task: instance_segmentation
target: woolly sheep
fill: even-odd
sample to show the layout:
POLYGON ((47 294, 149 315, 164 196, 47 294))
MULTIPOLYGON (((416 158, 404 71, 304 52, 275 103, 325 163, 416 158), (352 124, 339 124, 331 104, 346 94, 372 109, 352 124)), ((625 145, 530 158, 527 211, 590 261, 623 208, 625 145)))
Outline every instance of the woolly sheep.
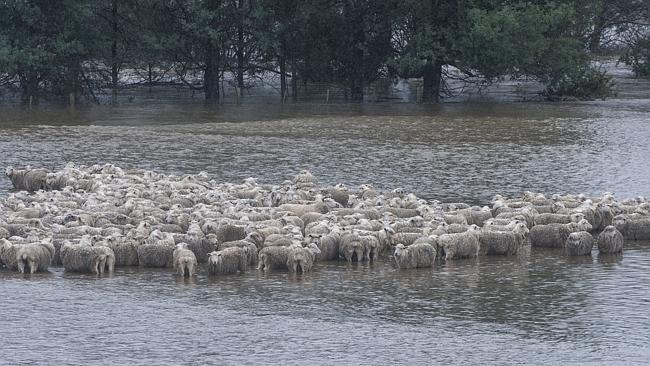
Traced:
POLYGON ((433 266, 435 262, 437 254, 436 255, 436 250, 432 245, 425 243, 419 243, 406 247, 402 244, 398 244, 395 249, 393 256, 398 269, 424 268, 428 268, 433 266))
POLYGON ((32 192, 46 189, 46 180, 48 172, 43 169, 34 169, 18 170, 8 166, 5 171, 7 176, 11 181, 15 189, 32 192))
POLYGON ((50 238, 39 243, 36 243, 21 245, 16 252, 16 263, 17 261, 18 272, 25 273, 26 268, 30 273, 41 272, 46 272, 52 261, 52 257, 54 256, 54 248, 50 238))
POLYGON ((231 241, 235 241, 245 239, 246 235, 245 227, 231 224, 227 223, 223 223, 225 224, 220 225, 216 233, 217 237, 217 241, 220 243, 231 241))
POLYGON ((252 266, 257 265, 258 261, 258 249, 255 244, 251 241, 245 239, 243 240, 234 241, 222 243, 218 245, 220 251, 226 248, 234 247, 247 248, 248 264, 252 266))
POLYGON ((261 249, 258 256, 259 260, 258 269, 267 271, 277 269, 287 269, 287 262, 289 250, 289 246, 269 246, 261 249))
POLYGON ((323 261, 331 261, 339 259, 339 249, 341 238, 340 234, 337 232, 331 232, 326 235, 309 235, 305 238, 308 240, 307 245, 312 243, 317 245, 321 253, 317 257, 318 260, 323 261))
POLYGON ((209 253, 208 266, 208 273, 212 275, 216 275, 231 274, 239 272, 245 272, 247 269, 248 255, 247 251, 248 251, 247 247, 239 248, 241 247, 229 247, 222 250, 209 253))
POLYGON ((138 246, 141 244, 137 240, 114 235, 107 237, 104 241, 96 243, 95 246, 104 245, 112 250, 115 258, 115 266, 139 266, 138 255, 138 246))
POLYGON ((176 248, 173 253, 173 268, 177 271, 177 275, 182 276, 188 275, 187 276, 191 277, 196 275, 196 268, 198 265, 197 259, 193 251, 191 251, 186 243, 181 243, 176 245, 176 248))
POLYGON ((476 225, 472 225, 468 231, 463 233, 445 234, 438 238, 438 243, 440 250, 445 254, 445 260, 465 258, 472 258, 478 256, 480 247, 479 236, 476 225))
POLYGON ((605 254, 618 253, 622 251, 624 243, 624 238, 622 234, 612 225, 605 227, 598 237, 597 242, 599 253, 605 254))
POLYGON ((61 248, 61 257, 62 263, 66 271, 75 272, 101 274, 106 264, 106 256, 101 248, 83 244, 72 244, 69 242, 65 242, 61 248))
POLYGON ((631 215, 618 215, 613 219, 613 224, 620 233, 628 240, 650 240, 650 218, 635 218, 631 215))
POLYGON ((588 232, 592 231, 592 226, 586 219, 582 219, 578 222, 571 222, 565 225, 568 227, 571 232, 587 231, 588 232))
POLYGON ((116 261, 115 255, 113 250, 107 246, 99 245, 94 244, 94 247, 97 248, 98 252, 102 254, 104 259, 100 262, 99 266, 99 274, 103 273, 105 270, 110 273, 114 272, 114 269, 116 261))
POLYGON ((570 256, 589 255, 591 254, 592 249, 594 242, 593 236, 587 232, 584 231, 580 232, 575 232, 570 234, 565 243, 565 253, 570 256))
POLYGON ((553 223, 554 224, 542 225, 537 225, 531 228, 528 237, 529 235, 530 242, 532 246, 537 247, 562 248, 572 231, 565 224, 553 223))
POLYGON ((18 270, 17 263, 17 258, 16 253, 20 246, 12 243, 8 240, 3 238, 4 239, 0 239, 0 263, 7 267, 9 269, 14 270, 18 270))
POLYGON ((339 257, 349 262, 355 261, 360 262, 365 261, 364 253, 366 253, 366 249, 358 234, 354 233, 346 233, 341 236, 341 240, 339 248, 339 257))
POLYGON ((151 242, 143 244, 137 247, 138 262, 141 267, 173 267, 173 252, 175 249, 175 243, 170 243, 167 241, 159 241, 157 242, 151 242))
POLYGON ((316 244, 310 243, 306 248, 299 245, 294 245, 290 246, 287 255, 287 261, 286 265, 290 273, 297 273, 299 268, 302 273, 310 272, 317 255, 322 253, 316 244))
POLYGON ((314 212, 323 214, 329 212, 329 207, 323 202, 317 202, 310 204, 283 204, 278 207, 278 211, 287 211, 292 212, 295 216, 300 217, 307 213, 314 212))
POLYGON ((525 243, 527 235, 529 231, 524 223, 517 223, 512 231, 497 231, 486 229, 479 231, 480 253, 484 255, 513 255, 517 254, 519 250, 525 243))

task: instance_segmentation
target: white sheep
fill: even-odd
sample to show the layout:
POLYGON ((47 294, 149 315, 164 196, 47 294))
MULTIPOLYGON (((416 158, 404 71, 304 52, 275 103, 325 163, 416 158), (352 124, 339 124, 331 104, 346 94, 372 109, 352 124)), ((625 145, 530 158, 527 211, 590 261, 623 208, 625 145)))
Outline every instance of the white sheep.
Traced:
POLYGON ((599 252, 603 254, 618 253, 622 251, 624 243, 624 238, 622 234, 612 225, 605 227, 603 231, 599 235, 597 240, 597 244, 599 252))
POLYGON ((432 245, 425 243, 418 243, 407 247, 402 244, 398 244, 395 249, 393 256, 398 269, 425 268, 431 267, 434 265, 437 255, 436 250, 432 245))
POLYGON ((187 243, 180 243, 176 245, 176 248, 173 253, 173 267, 177 272, 178 276, 187 276, 191 277, 196 275, 196 269, 198 265, 197 259, 193 251, 190 250, 187 243))
POLYGON ((208 273, 214 275, 232 274, 239 272, 246 272, 248 267, 248 247, 229 247, 222 250, 209 253, 208 266, 208 273))
POLYGON ((594 242, 593 236, 590 233, 582 231, 584 232, 575 232, 570 234, 565 243, 565 253, 570 256, 590 255, 591 253, 594 242))

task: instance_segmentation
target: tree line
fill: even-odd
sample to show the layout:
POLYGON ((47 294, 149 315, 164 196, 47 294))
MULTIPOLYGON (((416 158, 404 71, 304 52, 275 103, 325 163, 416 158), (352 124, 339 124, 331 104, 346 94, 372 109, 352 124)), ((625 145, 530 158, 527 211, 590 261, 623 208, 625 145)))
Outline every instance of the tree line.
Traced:
POLYGON ((379 79, 422 78, 422 101, 435 102, 445 94, 445 72, 450 65, 462 74, 491 82, 506 76, 524 76, 541 81, 550 93, 606 91, 607 78, 589 66, 591 57, 599 48, 613 45, 624 46, 626 58, 641 73, 648 68, 648 24, 649 0, 597 0, 593 1, 547 0, 293 0, 8 0, 0 2, 0 84, 7 90, 17 92, 24 103, 34 103, 43 98, 76 100, 80 98, 96 99, 95 91, 110 89, 116 92, 129 76, 150 85, 166 80, 166 75, 194 90, 202 91, 207 101, 217 101, 222 96, 220 88, 226 75, 242 98, 250 80, 274 74, 279 80, 279 93, 282 100, 298 97, 300 83, 332 83, 343 85, 350 101, 362 101, 366 87, 379 79))

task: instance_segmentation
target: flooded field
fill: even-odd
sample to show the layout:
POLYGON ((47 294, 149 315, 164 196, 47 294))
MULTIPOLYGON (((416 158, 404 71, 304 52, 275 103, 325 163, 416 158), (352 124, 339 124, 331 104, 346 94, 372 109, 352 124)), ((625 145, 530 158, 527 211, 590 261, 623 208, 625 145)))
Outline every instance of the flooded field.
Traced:
MULTIPOLYGON (((560 252, 536 248, 515 258, 489 257, 449 262, 430 270, 397 271, 384 261, 370 266, 318 262, 312 273, 298 276, 280 272, 266 275, 254 270, 242 275, 208 278, 203 267, 195 280, 178 280, 171 271, 119 267, 114 275, 102 277, 64 273, 61 267, 52 267, 50 273, 25 276, 0 270, 1 316, 3 363, 66 364, 152 364, 171 363, 194 364, 433 364, 519 363, 556 364, 645 364, 649 358, 650 243, 628 243, 623 256, 599 256, 571 259, 560 252)), ((328 185, 341 182, 352 186, 368 182, 386 190, 399 187, 429 199, 486 203, 495 193, 516 194, 526 191, 597 194, 612 190, 619 198, 650 194, 650 101, 644 98, 567 104, 455 104, 433 107, 406 105, 227 105, 221 106, 148 104, 68 110, 0 108, 0 165, 60 168, 68 161, 85 164, 111 162, 123 167, 143 167, 167 173, 194 173, 205 170, 219 181, 238 181, 252 175, 264 182, 276 182, 307 168, 328 185)), ((6 195, 11 183, 5 177, 0 182, 1 195, 6 195)))

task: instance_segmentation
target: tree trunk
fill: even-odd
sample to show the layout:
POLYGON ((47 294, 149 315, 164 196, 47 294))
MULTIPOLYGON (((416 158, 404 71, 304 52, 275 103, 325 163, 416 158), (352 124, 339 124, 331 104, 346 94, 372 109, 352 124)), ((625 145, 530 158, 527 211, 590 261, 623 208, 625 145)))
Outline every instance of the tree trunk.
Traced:
POLYGON ((291 57, 291 79, 292 95, 292 99, 295 103, 296 102, 298 97, 298 74, 297 65, 295 59, 295 57, 291 57))
POLYGON ((38 104, 38 87, 39 81, 38 76, 36 72, 30 70, 20 77, 20 80, 22 91, 21 99, 24 104, 38 104))
POLYGON ((118 15, 117 0, 112 0, 112 26, 113 36, 111 48, 111 79, 113 92, 115 93, 118 83, 118 70, 117 49, 118 27, 118 23, 117 19, 118 15))
POLYGON ((244 97, 243 96, 244 84, 244 54, 243 50, 244 46, 243 27, 240 26, 238 29, 238 46, 236 51, 237 65, 237 85, 239 90, 240 96, 244 97))
POLYGON ((236 50, 237 68, 236 70, 237 86, 240 96, 243 97, 244 93, 244 46, 244 21, 243 6, 244 0, 239 0, 237 6, 239 13, 239 21, 237 31, 237 45, 236 50))
POLYGON ((442 76, 442 63, 438 61, 427 60, 423 72, 423 81, 422 102, 427 103, 437 103, 439 100, 440 91, 442 76))
POLYGON ((352 101, 357 102, 363 102, 364 96, 363 83, 364 82, 355 76, 351 83, 350 92, 352 101))
POLYGON ((208 40, 206 47, 206 58, 204 74, 204 92, 206 101, 215 102, 219 100, 219 50, 215 45, 213 40, 208 40))
POLYGON ((70 106, 74 106, 79 94, 80 88, 81 90, 80 79, 81 66, 80 61, 78 61, 75 56, 68 65, 67 69, 67 73, 64 84, 64 98, 66 95, 69 99, 70 106))
POLYGON ((281 100, 284 104, 285 97, 287 92, 286 77, 286 61, 284 55, 281 55, 279 58, 280 79, 281 93, 281 100))

